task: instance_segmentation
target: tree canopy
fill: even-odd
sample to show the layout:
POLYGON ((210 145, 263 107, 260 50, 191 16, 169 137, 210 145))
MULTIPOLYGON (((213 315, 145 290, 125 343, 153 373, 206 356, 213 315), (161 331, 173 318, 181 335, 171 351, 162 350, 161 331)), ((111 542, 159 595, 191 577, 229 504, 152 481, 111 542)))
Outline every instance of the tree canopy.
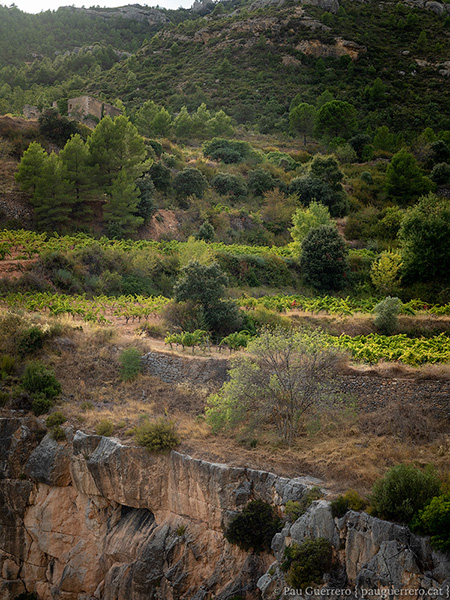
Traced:
POLYGON ((301 430, 306 413, 314 407, 318 409, 325 407, 329 401, 326 389, 339 360, 340 353, 334 348, 328 348, 320 332, 297 332, 281 330, 270 331, 266 330, 258 337, 248 343, 246 356, 236 358, 229 372, 229 381, 225 382, 218 393, 210 397, 206 411, 208 420, 216 430, 245 421, 253 422, 253 426, 264 424, 274 425, 280 436, 291 445, 301 430))

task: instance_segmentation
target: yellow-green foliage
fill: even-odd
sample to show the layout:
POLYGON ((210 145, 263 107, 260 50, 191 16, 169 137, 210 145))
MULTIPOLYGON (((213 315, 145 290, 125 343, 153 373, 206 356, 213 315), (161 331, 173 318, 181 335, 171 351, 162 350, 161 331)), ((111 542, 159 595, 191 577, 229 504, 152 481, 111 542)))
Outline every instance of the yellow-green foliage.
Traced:
POLYGON ((161 418, 155 421, 145 421, 138 426, 135 431, 135 437, 138 444, 145 447, 149 451, 154 452, 170 450, 178 445, 180 441, 174 422, 163 418, 161 418))
POLYGON ((370 274, 372 282, 377 290, 377 291, 388 294, 391 293, 400 282, 400 272, 403 264, 400 254, 390 250, 382 252, 380 258, 372 263, 371 272, 370 274))
POLYGON ((341 517, 349 510, 357 511, 358 512, 364 510, 367 506, 367 501, 354 490, 351 489, 346 491, 343 495, 341 495, 335 500, 331 502, 331 511, 333 517, 341 517))
POLYGON ((112 422, 107 419, 104 419, 97 425, 96 430, 96 434, 99 435, 103 436, 108 437, 112 435, 114 431, 114 426, 112 422))

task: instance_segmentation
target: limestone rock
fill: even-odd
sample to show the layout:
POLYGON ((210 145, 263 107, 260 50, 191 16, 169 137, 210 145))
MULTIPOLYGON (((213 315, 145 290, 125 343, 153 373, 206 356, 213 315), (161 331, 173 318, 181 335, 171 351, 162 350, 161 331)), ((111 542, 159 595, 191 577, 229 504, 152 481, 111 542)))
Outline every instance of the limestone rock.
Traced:
POLYGON ((0 421, 1 456, 0 501, 0 599, 11 600, 25 590, 37 593, 39 600, 206 600, 213 597, 222 600, 238 595, 250 598, 258 597, 257 585, 264 600, 277 600, 286 576, 280 569, 285 547, 294 542, 301 544, 308 537, 325 537, 332 543, 336 560, 349 585, 365 586, 380 590, 391 586, 430 591, 429 596, 447 588, 450 565, 448 557, 432 551, 427 539, 413 535, 407 528, 360 513, 350 511, 340 519, 332 519, 328 501, 318 500, 293 524, 288 523, 272 540, 272 554, 249 554, 228 543, 222 532, 229 519, 251 499, 260 498, 276 507, 283 507, 288 500, 301 500, 311 485, 320 485, 321 481, 302 478, 289 479, 264 471, 208 462, 173 451, 163 455, 154 455, 114 439, 77 432, 65 445, 57 444, 49 435, 39 443, 38 427, 23 419, 11 419, 9 423, 0 421), (33 480, 24 480, 24 471, 33 480))
POLYGON ((53 486, 65 486, 69 484, 71 480, 69 469, 71 450, 69 446, 60 444, 52 438, 50 434, 47 434, 40 444, 32 453, 25 467, 26 474, 34 480, 53 486))
POLYGON ((424 8, 425 6, 425 9, 429 10, 440 16, 444 14, 446 11, 444 5, 440 3, 433 0, 429 0, 431 1, 425 2, 424 8))
POLYGON ((23 418, 0 418, 0 478, 17 478, 22 474, 26 461, 39 442, 45 432, 35 417, 23 418))
POLYGON ((305 539, 322 537, 328 539, 335 548, 339 549, 340 543, 340 536, 334 520, 331 515, 330 503, 324 500, 313 502, 305 514, 303 515, 291 526, 289 534, 293 541, 300 545, 305 539))

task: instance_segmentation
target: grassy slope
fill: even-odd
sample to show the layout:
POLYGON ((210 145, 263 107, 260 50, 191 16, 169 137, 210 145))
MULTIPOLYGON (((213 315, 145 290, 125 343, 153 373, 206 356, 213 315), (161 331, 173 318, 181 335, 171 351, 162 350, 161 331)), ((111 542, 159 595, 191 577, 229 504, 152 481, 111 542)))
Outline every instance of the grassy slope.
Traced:
MULTIPOLYGON (((423 464, 434 464, 444 473, 447 465, 446 450, 448 443, 445 438, 446 422, 433 418, 428 404, 379 405, 368 397, 368 407, 359 414, 353 410, 339 411, 322 418, 319 431, 315 419, 310 422, 309 433, 299 437, 291 450, 283 446, 274 431, 258 428, 258 445, 252 449, 249 444, 256 434, 250 429, 213 436, 202 416, 208 394, 214 390, 214 385, 194 386, 185 384, 171 385, 147 374, 140 375, 136 380, 126 383, 119 380, 119 354, 124 347, 136 347, 143 353, 150 351, 169 352, 160 339, 140 337, 134 326, 118 322, 112 327, 84 324, 81 331, 70 319, 56 319, 33 315, 32 320, 37 323, 54 325, 56 321, 63 342, 49 339, 39 357, 53 367, 62 385, 62 399, 54 409, 63 411, 72 426, 92 433, 105 418, 114 424, 114 435, 125 441, 133 442, 130 430, 145 416, 167 415, 175 420, 182 438, 180 450, 199 457, 257 468, 264 468, 292 476, 311 475, 324 478, 330 490, 341 491, 352 487, 365 494, 374 481, 392 464, 407 461, 423 464)), ((391 377, 416 379, 419 387, 422 376, 448 380, 449 374, 445 367, 422 370, 391 368, 378 368, 380 384, 388 386, 391 377)), ((368 371, 345 367, 343 373, 357 378, 368 371)), ((193 361, 203 360, 201 356, 193 357, 189 351, 171 353, 193 361)), ((225 357, 213 353, 212 359, 225 357)))

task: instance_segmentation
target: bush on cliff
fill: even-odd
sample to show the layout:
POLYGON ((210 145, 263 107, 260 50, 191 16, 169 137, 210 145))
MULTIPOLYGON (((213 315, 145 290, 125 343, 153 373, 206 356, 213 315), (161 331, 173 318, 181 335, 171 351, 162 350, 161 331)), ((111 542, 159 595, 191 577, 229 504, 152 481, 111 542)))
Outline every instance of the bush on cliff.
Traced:
POLYGON ((54 372, 39 361, 34 361, 27 364, 22 381, 23 388, 28 392, 32 394, 39 394, 49 399, 53 398, 60 394, 61 390, 61 384, 56 378, 54 372))
POLYGON ((321 584, 324 573, 330 571, 332 555, 330 542, 323 538, 305 540, 300 546, 295 543, 285 549, 285 559, 281 566, 282 570, 287 572, 286 581, 293 588, 302 590, 314 584, 321 584))
POLYGON ((431 536, 431 544, 435 549, 450 553, 450 492, 433 498, 425 508, 418 513, 417 517, 413 520, 412 529, 419 533, 431 536))
POLYGON ((281 529, 281 521, 271 505, 261 500, 256 500, 250 502, 241 513, 237 514, 230 523, 225 533, 225 537, 230 543, 238 545, 242 549, 248 551, 253 550, 259 552, 269 550, 273 536, 281 529))
POLYGON ((152 452, 170 450, 179 445, 180 441, 174 422, 163 418, 161 418, 155 421, 145 421, 138 426, 135 431, 135 436, 137 443, 152 452))
POLYGON ((333 518, 339 518, 343 516, 346 512, 350 510, 357 511, 363 511, 367 506, 367 501, 354 490, 350 489, 331 502, 331 511, 333 518))
POLYGON ((429 503, 433 497, 438 495, 440 490, 440 482, 434 470, 430 468, 422 470, 410 465, 401 464, 393 467, 380 479, 374 485, 371 497, 372 513, 380 517, 402 523, 409 523, 419 511, 429 503))

